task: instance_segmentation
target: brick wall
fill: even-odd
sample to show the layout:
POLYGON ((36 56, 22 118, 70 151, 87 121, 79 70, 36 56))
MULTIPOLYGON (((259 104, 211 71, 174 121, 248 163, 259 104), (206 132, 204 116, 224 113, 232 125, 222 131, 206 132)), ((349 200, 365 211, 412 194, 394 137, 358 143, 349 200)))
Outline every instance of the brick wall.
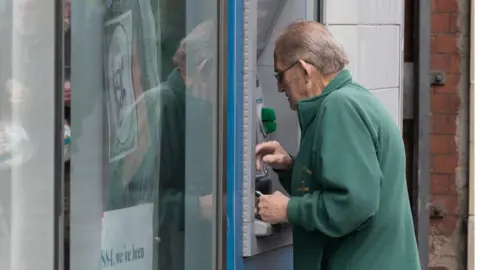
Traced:
POLYGON ((431 0, 431 69, 444 71, 446 75, 446 84, 442 86, 436 86, 431 89, 431 191, 430 209, 431 213, 430 250, 430 261, 429 265, 431 270, 449 270, 466 269, 466 232, 465 219, 467 211, 467 196, 466 188, 468 157, 468 66, 469 61, 468 50, 469 19, 468 14, 469 0, 431 0))

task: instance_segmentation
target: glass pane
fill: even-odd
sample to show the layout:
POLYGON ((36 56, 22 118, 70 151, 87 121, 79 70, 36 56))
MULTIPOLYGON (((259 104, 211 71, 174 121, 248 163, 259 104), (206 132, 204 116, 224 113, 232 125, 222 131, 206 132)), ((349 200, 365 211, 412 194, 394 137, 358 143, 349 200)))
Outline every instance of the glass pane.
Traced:
POLYGON ((216 174, 217 114, 217 0, 120 0, 94 1, 72 0, 71 34, 71 103, 65 109, 71 113, 68 120, 72 132, 66 168, 66 180, 70 182, 70 257, 70 270, 94 269, 130 269, 141 270, 212 269, 216 254, 215 202, 216 174))
POLYGON ((55 188, 54 183, 54 142, 56 135, 54 131, 54 58, 54 10, 53 1, 13 0, 0 1, 0 180, 0 270, 32 269, 47 270, 54 269, 55 235, 56 219, 54 209, 55 188))

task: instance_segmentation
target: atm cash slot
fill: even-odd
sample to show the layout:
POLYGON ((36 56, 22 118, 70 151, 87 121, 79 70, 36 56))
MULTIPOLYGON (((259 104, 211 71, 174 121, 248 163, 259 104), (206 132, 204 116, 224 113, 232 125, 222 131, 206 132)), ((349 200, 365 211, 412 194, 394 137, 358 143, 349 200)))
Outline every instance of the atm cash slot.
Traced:
POLYGON ((291 225, 288 223, 270 224, 261 220, 256 218, 254 228, 256 237, 259 238, 271 236, 291 229, 291 225))
POLYGON ((260 192, 263 194, 271 194, 272 192, 272 180, 267 176, 255 180, 255 190, 260 192))
MULTIPOLYGON (((260 215, 256 214, 255 217, 255 222, 254 226, 255 236, 259 238, 271 236, 271 235, 280 233, 291 228, 289 223, 273 224, 273 225, 266 222, 262 221, 260 215)), ((262 177, 264 178, 257 179, 255 183, 255 190, 258 195, 265 194, 263 195, 272 194, 272 180, 267 177, 262 177)))

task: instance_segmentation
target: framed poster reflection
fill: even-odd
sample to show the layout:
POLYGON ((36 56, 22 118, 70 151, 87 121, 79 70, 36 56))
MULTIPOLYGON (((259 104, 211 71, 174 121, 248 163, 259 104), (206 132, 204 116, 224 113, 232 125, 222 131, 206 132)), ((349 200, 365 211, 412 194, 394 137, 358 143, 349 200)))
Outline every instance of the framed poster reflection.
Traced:
POLYGON ((110 163, 125 157, 136 150, 138 146, 138 123, 137 110, 134 108, 136 103, 136 98, 132 75, 133 29, 132 20, 132 12, 128 11, 117 17, 106 22, 104 26, 105 39, 104 50, 104 68, 106 92, 107 113, 109 144, 108 154, 110 163))

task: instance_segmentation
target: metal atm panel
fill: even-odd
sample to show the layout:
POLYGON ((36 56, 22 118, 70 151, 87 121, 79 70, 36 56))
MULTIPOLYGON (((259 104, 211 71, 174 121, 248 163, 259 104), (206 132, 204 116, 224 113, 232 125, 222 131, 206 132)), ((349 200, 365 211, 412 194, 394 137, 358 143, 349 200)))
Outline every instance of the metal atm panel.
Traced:
MULTIPOLYGON (((244 90, 243 119, 243 173, 242 232, 243 256, 247 257, 256 255, 273 249, 292 244, 292 238, 289 224, 270 225, 255 217, 255 192, 258 188, 263 193, 272 193, 279 184, 274 184, 274 178, 269 170, 258 172, 255 167, 255 145, 259 142, 257 129, 260 121, 257 109, 257 90, 265 82, 258 76, 257 61, 269 44, 276 23, 287 1, 283 0, 244 0, 244 53, 245 57, 244 68, 244 90)), ((271 85, 267 81, 268 89, 264 88, 263 92, 278 94, 276 89, 270 89, 271 85)), ((285 104, 284 108, 274 108, 289 110, 288 106, 285 104)), ((264 140, 269 140, 273 135, 268 135, 264 140)), ((274 79, 272 66, 272 80, 274 79)), ((264 102, 268 105, 266 98, 264 102)))

